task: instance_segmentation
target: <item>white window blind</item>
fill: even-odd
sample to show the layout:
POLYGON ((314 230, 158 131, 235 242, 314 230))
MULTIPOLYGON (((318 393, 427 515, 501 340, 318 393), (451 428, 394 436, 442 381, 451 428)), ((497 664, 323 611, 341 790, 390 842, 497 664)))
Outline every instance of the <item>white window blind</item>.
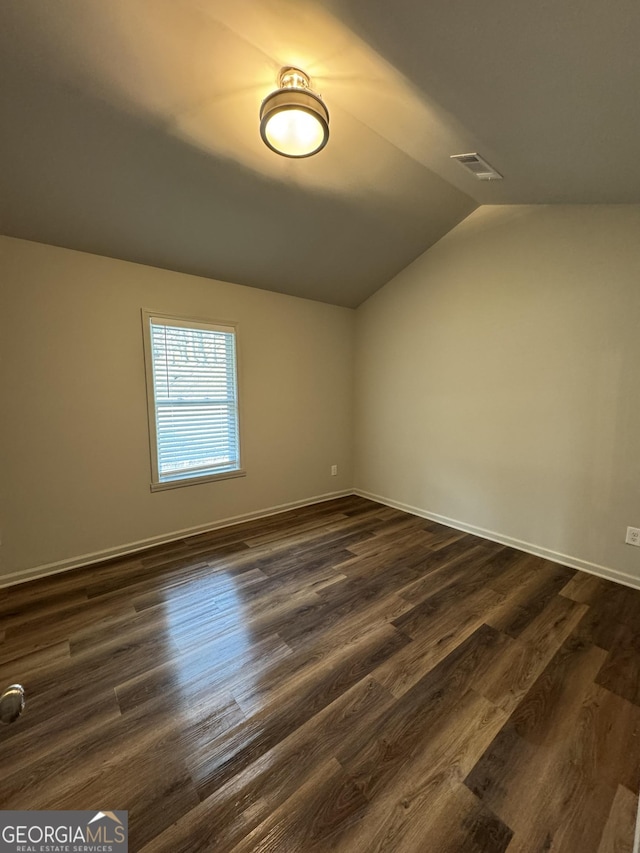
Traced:
POLYGON ((164 483, 240 470, 236 358, 236 335, 234 326, 212 325, 186 320, 149 316, 149 346, 151 350, 153 403, 152 420, 155 428, 156 470, 157 483, 164 483))

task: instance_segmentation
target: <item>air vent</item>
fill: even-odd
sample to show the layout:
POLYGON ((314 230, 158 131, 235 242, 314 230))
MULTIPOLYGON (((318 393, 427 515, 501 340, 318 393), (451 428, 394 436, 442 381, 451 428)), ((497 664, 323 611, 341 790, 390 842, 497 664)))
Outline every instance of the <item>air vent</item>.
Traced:
POLYGON ((475 176, 479 180, 487 181, 496 180, 501 180, 502 176, 481 157, 476 153, 466 153, 468 154, 451 155, 450 159, 456 160, 475 176))

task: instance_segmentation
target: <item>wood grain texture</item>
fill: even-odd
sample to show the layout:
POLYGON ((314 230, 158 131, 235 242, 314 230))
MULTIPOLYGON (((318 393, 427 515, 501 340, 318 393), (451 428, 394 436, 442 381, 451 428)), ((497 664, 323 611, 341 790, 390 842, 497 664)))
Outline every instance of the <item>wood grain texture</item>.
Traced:
POLYGON ((640 774, 640 593, 357 497, 347 497, 207 533, 131 556, 0 591, 0 682, 25 684, 28 708, 19 722, 0 731, 0 808, 127 809, 133 853, 301 853, 332 850, 350 853, 631 853, 640 774))
POLYGON ((624 786, 618 786, 597 853, 625 853, 632 849, 634 839, 637 807, 637 797, 624 786))

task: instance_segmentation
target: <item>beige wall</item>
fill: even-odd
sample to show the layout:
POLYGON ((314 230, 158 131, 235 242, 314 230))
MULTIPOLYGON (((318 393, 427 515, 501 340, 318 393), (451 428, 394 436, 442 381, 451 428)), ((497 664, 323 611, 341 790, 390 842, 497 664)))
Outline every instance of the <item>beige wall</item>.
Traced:
POLYGON ((3 401, 0 422, 0 508, 1 544, 0 582, 50 563, 68 561, 97 552, 293 502, 301 502, 351 487, 351 437, 353 310, 9 238, 0 238, 0 385, 3 401), (238 322, 244 477, 151 493, 148 435, 140 308, 156 311, 238 322), (330 465, 338 464, 339 476, 330 476, 330 465))
POLYGON ((482 207, 359 308, 356 323, 356 485, 363 491, 542 549, 569 556, 579 565, 594 564, 640 582, 640 549, 623 544, 627 525, 640 526, 640 206, 558 207, 482 207))

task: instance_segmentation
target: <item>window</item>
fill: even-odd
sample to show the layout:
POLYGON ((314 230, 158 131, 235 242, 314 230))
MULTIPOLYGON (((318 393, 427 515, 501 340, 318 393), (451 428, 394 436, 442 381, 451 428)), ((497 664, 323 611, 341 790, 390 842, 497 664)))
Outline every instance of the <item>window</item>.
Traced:
POLYGON ((143 317, 151 450, 152 490, 245 474, 240 467, 236 343, 235 325, 210 323, 143 312, 143 317))

